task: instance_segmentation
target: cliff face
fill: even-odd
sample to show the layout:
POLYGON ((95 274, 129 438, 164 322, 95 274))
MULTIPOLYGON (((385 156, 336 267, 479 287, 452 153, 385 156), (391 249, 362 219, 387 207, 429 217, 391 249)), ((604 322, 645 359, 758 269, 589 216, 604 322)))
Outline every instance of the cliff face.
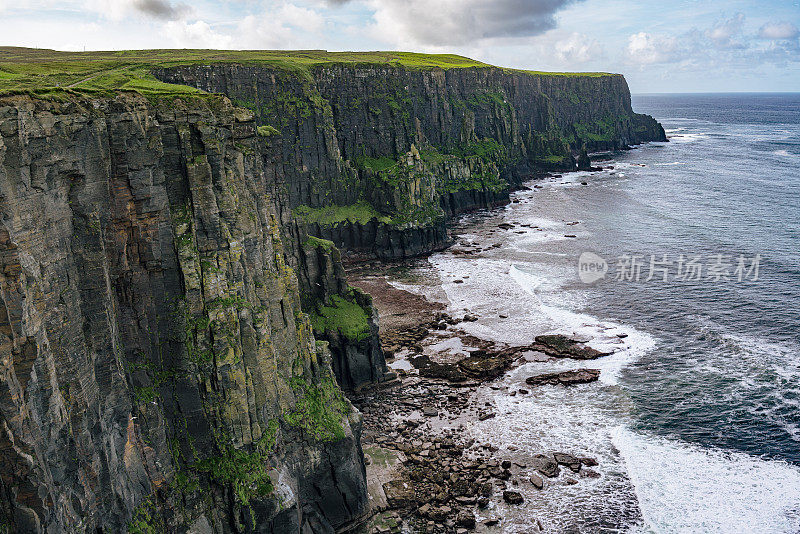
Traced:
POLYGON ((508 190, 541 170, 574 170, 577 164, 588 165, 588 159, 574 157, 583 151, 612 150, 647 141, 666 140, 662 127, 651 117, 633 113, 627 84, 621 75, 556 75, 527 73, 496 68, 422 69, 357 64, 346 66, 318 66, 301 75, 266 66, 223 65, 174 67, 154 72, 160 79, 230 96, 236 104, 253 110, 260 125, 273 138, 274 156, 286 180, 290 205, 307 224, 311 234, 334 241, 340 247, 385 258, 402 257, 428 252, 447 245, 445 219, 457 213, 508 201, 508 190))
POLYGON ((306 530, 327 533, 359 516, 366 506, 363 458, 359 442, 360 420, 334 382, 327 345, 315 342, 309 317, 302 312, 295 257, 280 235, 290 218, 279 177, 263 163, 264 144, 249 113, 218 97, 152 104, 140 97, 120 96, 115 99, 45 102, 17 96, 0 100, 0 296, 1 368, 0 393, 0 472, 3 524, 12 532, 181 532, 192 526, 194 532, 286 532, 296 529, 299 507, 306 530))

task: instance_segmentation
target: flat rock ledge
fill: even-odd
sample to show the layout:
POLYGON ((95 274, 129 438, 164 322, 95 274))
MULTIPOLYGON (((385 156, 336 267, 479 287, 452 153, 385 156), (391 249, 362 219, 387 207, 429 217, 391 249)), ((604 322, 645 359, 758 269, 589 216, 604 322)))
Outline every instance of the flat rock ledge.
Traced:
POLYGON ((561 372, 549 373, 532 376, 526 379, 526 383, 531 386, 552 385, 560 385, 569 386, 593 382, 598 380, 600 375, 600 370, 594 369, 579 369, 561 372))
POLYGON ((552 357, 585 360, 591 360, 612 354, 609 352, 603 352, 588 346, 579 340, 573 339, 567 336, 559 334, 541 335, 535 337, 535 342, 529 349, 538 350, 552 357))

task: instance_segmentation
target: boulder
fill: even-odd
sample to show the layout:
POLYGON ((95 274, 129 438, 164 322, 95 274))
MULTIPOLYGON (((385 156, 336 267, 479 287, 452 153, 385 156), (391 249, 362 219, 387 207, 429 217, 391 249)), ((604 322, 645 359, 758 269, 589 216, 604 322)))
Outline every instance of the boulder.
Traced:
POLYGON ((515 491, 507 490, 503 492, 503 498, 506 503, 514 505, 518 505, 523 503, 524 499, 521 493, 515 491))
POLYGON ((466 510, 461 510, 458 514, 455 521, 456 525, 471 530, 475 528, 476 524, 475 516, 470 512, 466 510))
POLYGON ((383 489, 387 499, 388 504, 393 507, 404 507, 413 504, 415 499, 414 491, 408 483, 400 479, 396 479, 383 484, 383 489))
POLYGON ((571 455, 565 453, 555 452, 553 456, 556 462, 560 465, 566 466, 567 467, 574 472, 580 471, 581 467, 581 463, 579 459, 571 455))
POLYGON ((535 337, 535 343, 533 347, 553 357, 586 360, 594 359, 611 354, 610 352, 603 352, 587 346, 582 342, 564 335, 558 334, 552 335, 540 335, 535 337))
POLYGON ((410 358, 410 363, 419 370, 419 375, 426 378, 443 379, 453 382, 463 382, 466 378, 457 365, 432 361, 430 357, 426 355, 419 356, 410 358))
POLYGON ((579 369, 562 372, 549 373, 533 376, 526 379, 526 383, 531 386, 552 385, 562 385, 569 386, 592 382, 598 380, 600 375, 600 370, 592 369, 579 369))
POLYGON ((476 354, 483 351, 476 351, 476 353, 459 361, 458 366, 461 372, 468 377, 484 380, 489 380, 497 377, 501 375, 507 370, 511 363, 511 359, 501 356, 493 356, 482 354, 476 354))
POLYGON ((551 455, 538 454, 534 456, 532 464, 533 468, 549 478, 557 477, 560 471, 558 464, 551 455))

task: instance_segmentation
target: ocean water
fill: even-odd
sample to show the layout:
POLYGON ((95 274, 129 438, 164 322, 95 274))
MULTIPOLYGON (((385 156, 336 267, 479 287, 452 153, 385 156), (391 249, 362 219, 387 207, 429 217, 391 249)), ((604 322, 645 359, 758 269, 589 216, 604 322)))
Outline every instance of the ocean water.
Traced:
POLYGON ((593 362, 528 363, 503 378, 500 384, 513 392, 532 374, 583 366, 601 368, 601 382, 568 389, 545 387, 517 396, 487 388, 480 393, 495 407, 499 417, 475 425, 471 432, 521 458, 552 449, 598 457, 601 477, 569 486, 562 476, 541 492, 520 485, 529 504, 524 513, 512 513, 502 526, 504 532, 530 532, 536 519, 550 532, 800 533, 800 94, 742 95, 646 95, 634 97, 634 110, 654 115, 664 126, 671 140, 605 156, 603 172, 580 172, 530 183, 543 186, 514 193, 515 202, 503 209, 463 217, 455 232, 462 248, 471 244, 485 249, 477 256, 437 253, 419 268, 441 281, 451 313, 476 312, 482 319, 465 326, 471 333, 509 343, 527 343, 536 334, 554 332, 577 335, 615 354, 593 362), (606 277, 587 285, 578 277, 578 258, 591 251, 610 265, 606 277), (679 257, 701 264, 701 279, 676 280, 679 257), (642 263, 639 279, 621 267, 634 256, 642 263), (664 267, 649 280, 651 256, 664 267), (516 224, 512 231, 497 228, 501 221, 516 224))

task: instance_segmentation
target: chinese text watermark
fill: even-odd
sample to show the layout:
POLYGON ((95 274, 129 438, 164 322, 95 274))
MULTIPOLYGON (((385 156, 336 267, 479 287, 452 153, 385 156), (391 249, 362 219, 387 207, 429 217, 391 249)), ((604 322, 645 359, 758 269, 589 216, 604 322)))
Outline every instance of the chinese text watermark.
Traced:
POLYGON ((578 262, 578 274, 582 282, 590 284, 604 278, 618 281, 641 282, 738 282, 755 281, 759 280, 761 257, 759 253, 754 256, 717 254, 705 255, 680 254, 642 255, 629 254, 619 256, 610 261, 593 252, 585 252, 580 255, 578 262))

